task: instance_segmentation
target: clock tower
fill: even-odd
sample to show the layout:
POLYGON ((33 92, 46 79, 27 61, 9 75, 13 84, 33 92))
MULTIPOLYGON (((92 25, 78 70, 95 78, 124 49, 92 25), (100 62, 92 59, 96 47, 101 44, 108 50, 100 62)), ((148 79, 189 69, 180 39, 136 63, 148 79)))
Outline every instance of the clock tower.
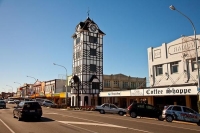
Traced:
POLYGON ((72 36, 73 40, 73 66, 72 79, 70 80, 71 90, 71 106, 93 106, 99 104, 101 104, 101 100, 99 97, 100 90, 101 92, 103 88, 103 37, 105 34, 100 29, 96 23, 88 17, 84 22, 80 22, 75 28, 75 32, 72 36))

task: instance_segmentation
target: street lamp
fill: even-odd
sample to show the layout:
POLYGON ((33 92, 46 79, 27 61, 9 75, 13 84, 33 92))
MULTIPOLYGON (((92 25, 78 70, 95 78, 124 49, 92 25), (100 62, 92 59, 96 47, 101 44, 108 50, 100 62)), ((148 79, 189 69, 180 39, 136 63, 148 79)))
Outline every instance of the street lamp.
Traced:
POLYGON ((13 95, 13 87, 9 85, 5 85, 11 87, 12 89, 12 97, 13 95))
POLYGON ((195 45, 196 55, 197 71, 198 79, 198 91, 200 87, 200 84, 199 71, 198 58, 198 49, 196 39, 196 32, 195 27, 193 23, 189 17, 188 17, 184 14, 178 10, 172 5, 168 7, 172 10, 175 10, 176 11, 182 15, 187 18, 192 25, 193 30, 194 32, 195 42, 194 40, 195 45))
MULTIPOLYGON (((21 88, 21 83, 17 82, 13 82, 19 84, 21 88)), ((20 93, 20 97, 22 93, 21 90, 21 89, 19 89, 20 93)))
MULTIPOLYGON (((27 76, 27 77, 35 79, 35 83, 37 80, 37 79, 31 76, 27 76)), ((36 100, 36 88, 34 94, 36 100)))
POLYGON ((67 83, 68 80, 67 75, 67 71, 66 67, 63 66, 55 63, 52 64, 55 65, 62 67, 66 70, 66 96, 65 103, 67 106, 68 102, 68 98, 67 85, 68 81, 67 83))
POLYGON ((179 13, 189 20, 190 24, 191 23, 194 33, 195 40, 194 41, 195 45, 196 57, 196 62, 197 66, 196 64, 197 68, 197 72, 198 80, 197 90, 200 91, 200 79, 199 75, 200 77, 199 72, 198 57, 198 50, 196 38, 196 32, 195 27, 193 23, 189 17, 188 17, 184 14, 178 10, 172 5, 168 7, 172 10, 178 11, 177 12, 179 13))

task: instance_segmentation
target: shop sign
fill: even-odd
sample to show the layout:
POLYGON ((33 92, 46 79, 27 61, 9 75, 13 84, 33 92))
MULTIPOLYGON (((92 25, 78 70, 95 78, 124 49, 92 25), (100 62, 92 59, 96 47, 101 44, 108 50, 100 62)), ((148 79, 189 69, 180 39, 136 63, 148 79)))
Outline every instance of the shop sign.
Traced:
POLYGON ((143 89, 137 89, 135 90, 131 90, 131 94, 129 95, 134 96, 143 96, 143 89))
POLYGON ((197 94, 197 90, 193 87, 184 87, 180 88, 182 87, 176 87, 178 88, 174 87, 169 88, 171 87, 167 88, 158 88, 144 89, 144 94, 145 96, 149 95, 153 95, 151 96, 156 95, 195 95, 197 94))
POLYGON ((119 91, 115 91, 117 92, 108 92, 108 96, 120 96, 121 94, 121 92, 119 91))

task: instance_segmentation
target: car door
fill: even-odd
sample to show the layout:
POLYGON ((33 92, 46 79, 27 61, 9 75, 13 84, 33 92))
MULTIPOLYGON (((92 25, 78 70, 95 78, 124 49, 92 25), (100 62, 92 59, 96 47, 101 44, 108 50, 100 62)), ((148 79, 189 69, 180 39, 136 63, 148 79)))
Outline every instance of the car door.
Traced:
POLYGON ((182 116, 184 121, 193 122, 198 122, 199 121, 197 112, 195 112, 195 111, 191 109, 186 107, 181 107, 183 108, 183 112, 181 113, 181 117, 182 116))
POLYGON ((144 117, 146 113, 145 109, 145 105, 141 103, 139 103, 138 105, 137 103, 136 114, 139 116, 143 116, 144 117))
POLYGON ((151 105, 147 104, 145 106, 145 111, 143 112, 145 112, 144 116, 154 118, 158 117, 157 116, 157 112, 155 107, 151 105))
POLYGON ((109 112, 112 113, 116 113, 114 114, 118 113, 118 107, 113 104, 110 104, 110 108, 109 112))
POLYGON ((109 113, 110 109, 110 104, 105 104, 102 106, 105 112, 105 113, 109 113))
POLYGON ((172 114, 175 120, 177 120, 184 121, 183 116, 182 118, 181 114, 183 111, 182 112, 182 107, 180 106, 173 106, 172 110, 171 111, 172 114))

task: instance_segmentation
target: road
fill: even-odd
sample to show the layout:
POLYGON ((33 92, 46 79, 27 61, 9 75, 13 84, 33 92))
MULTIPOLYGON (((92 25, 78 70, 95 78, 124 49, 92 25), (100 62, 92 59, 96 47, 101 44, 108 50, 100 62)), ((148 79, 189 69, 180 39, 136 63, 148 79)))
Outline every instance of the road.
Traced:
POLYGON ((14 104, 7 104, 7 109, 0 109, 0 133, 123 133, 163 133, 167 133, 171 132, 176 133, 190 133, 188 132, 196 133, 200 133, 200 127, 195 124, 175 122, 169 123, 165 121, 159 121, 155 119, 139 118, 131 118, 127 116, 122 116, 111 114, 100 114, 94 111, 70 111, 62 109, 56 109, 43 107, 43 116, 40 121, 33 120, 23 121, 18 121, 15 117, 14 119, 12 113, 14 104))

